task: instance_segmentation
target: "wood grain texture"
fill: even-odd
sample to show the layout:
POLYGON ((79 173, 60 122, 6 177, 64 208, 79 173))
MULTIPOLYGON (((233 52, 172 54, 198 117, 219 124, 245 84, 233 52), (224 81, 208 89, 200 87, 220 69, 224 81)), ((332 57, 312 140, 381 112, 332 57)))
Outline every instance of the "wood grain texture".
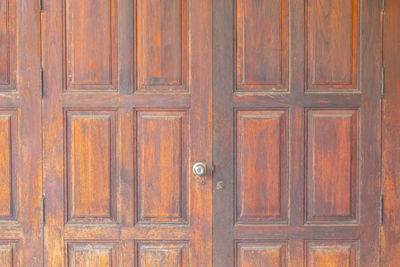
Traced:
POLYGON ((400 21, 400 2, 395 0, 387 0, 384 16, 383 53, 383 64, 385 68, 385 94, 383 99, 382 146, 382 178, 383 180, 382 193, 384 197, 383 202, 383 222, 381 234, 381 266, 388 267, 395 267, 399 265, 400 259, 400 238, 399 234, 400 230, 400 164, 400 125, 399 121, 400 113, 400 99, 399 95, 400 89, 400 54, 394 51, 400 51, 400 33, 399 29, 400 21))
POLYGON ((329 267, 333 266, 348 267, 354 267, 359 266, 357 262, 357 253, 358 248, 356 243, 352 242, 332 241, 312 241, 305 243, 307 244, 306 253, 307 262, 306 267, 329 267))
POLYGON ((15 173, 16 175, 14 153, 16 149, 16 142, 15 138, 19 135, 16 131, 17 122, 15 112, 13 111, 8 111, 0 110, 0 219, 10 219, 14 216, 15 210, 15 200, 16 180, 15 173))
POLYGON ((288 160, 287 139, 288 141, 287 131, 288 123, 287 112, 282 110, 268 111, 263 110, 257 111, 245 111, 241 110, 237 112, 237 150, 236 155, 237 171, 237 193, 237 218, 238 222, 285 222, 287 215, 287 178, 288 174, 287 165, 288 160))
MULTIPOLYGON (((329 245, 332 240, 349 240, 359 244, 356 264, 360 266, 379 266, 379 223, 380 117, 379 74, 381 54, 379 8, 380 0, 342 1, 309 0, 291 1, 287 5, 288 33, 288 85, 286 90, 245 90, 238 87, 237 65, 242 59, 237 56, 241 38, 254 46, 254 66, 261 74, 272 61, 257 67, 256 60, 262 61, 267 56, 273 57, 278 50, 266 52, 272 46, 262 40, 275 37, 275 34, 239 35, 238 13, 243 11, 238 4, 243 3, 251 32, 266 30, 277 25, 278 18, 263 27, 259 24, 267 22, 276 8, 264 9, 266 5, 277 7, 279 1, 241 1, 221 0, 214 1, 213 74, 214 113, 213 140, 214 164, 213 223, 213 265, 217 267, 238 266, 234 243, 256 242, 287 240, 287 266, 307 266, 306 240, 319 240, 329 245), (262 223, 238 222, 238 198, 237 170, 249 170, 248 187, 252 189, 243 202, 252 203, 252 207, 261 207, 270 196, 276 196, 277 192, 262 188, 258 174, 284 167, 288 172, 288 192, 287 223, 262 223), (287 110, 287 163, 283 166, 279 165, 278 154, 274 154, 272 164, 264 163, 267 156, 277 150, 276 143, 279 129, 273 123, 262 125, 262 119, 247 119, 248 126, 242 128, 241 133, 248 138, 248 154, 242 161, 237 158, 239 141, 237 137, 238 126, 236 114, 238 110, 255 112, 277 110, 287 110), (309 112, 321 112, 326 118, 314 118, 313 131, 309 129, 309 112), (310 192, 315 188, 315 215, 309 212, 310 192), (306 161, 311 151, 315 157, 315 161, 306 161), (257 136, 261 129, 266 129, 261 138, 257 136), (222 189, 218 186, 222 181, 226 185, 222 189), (315 77, 315 88, 310 85, 315 77), (317 186, 310 187, 310 180, 317 186), (359 55, 361 51, 363 56, 361 62, 359 55)), ((328 264, 341 266, 344 253, 340 252, 330 255, 326 261, 320 260, 320 265, 328 264)), ((270 263, 259 255, 260 262, 248 264, 265 266, 270 263)), ((277 170, 270 176, 277 180, 277 170)))
POLYGON ((99 267, 108 267, 117 266, 116 257, 116 252, 113 244, 101 243, 88 243, 90 244, 82 243, 68 243, 68 266, 73 267, 84 267, 88 266, 99 267))
POLYGON ((67 151, 68 169, 67 180, 68 186, 67 190, 68 194, 68 221, 103 221, 112 220, 115 215, 115 174, 116 170, 115 155, 116 121, 115 114, 111 111, 67 111, 66 115, 67 125, 67 151))
POLYGON ((248 1, 240 0, 236 0, 236 36, 237 40, 236 47, 236 74, 237 90, 265 90, 269 91, 274 90, 287 90, 288 82, 288 0, 275 0, 271 1, 263 0, 254 0, 248 1))
POLYGON ((13 0, 6 0, 0 2, 0 91, 15 89, 16 67, 15 63, 16 57, 16 19, 17 1, 13 0))
POLYGON ((237 267, 260 267, 264 266, 279 267, 283 267, 287 266, 287 246, 286 242, 263 242, 251 243, 241 242, 236 245, 237 261, 237 267))
POLYGON ((310 222, 325 221, 331 223, 338 222, 351 221, 356 219, 357 210, 358 160, 358 145, 359 141, 358 126, 358 110, 308 110, 307 157, 307 220, 310 222))
MULTIPOLYGON (((43 136, 44 173, 46 197, 45 266, 68 266, 67 242, 88 244, 94 248, 112 243, 121 244, 121 250, 117 249, 111 266, 136 266, 137 256, 136 243, 141 241, 156 242, 162 245, 183 240, 187 246, 187 260, 191 266, 211 266, 212 208, 211 171, 204 176, 205 184, 201 184, 189 171, 196 161, 205 161, 209 171, 212 165, 211 149, 212 111, 211 101, 212 61, 212 39, 211 0, 189 1, 118 0, 85 1, 65 0, 61 1, 44 1, 44 10, 42 14, 42 44, 44 73, 43 126, 46 132, 43 136), (74 188, 83 197, 74 204, 80 207, 78 215, 68 218, 71 197, 67 178, 71 180, 70 166, 76 169, 74 188), (79 75, 75 87, 65 81, 71 55, 79 62, 79 75), (75 148, 66 154, 69 146, 75 148), (73 164, 68 164, 70 159, 76 160, 73 164), (143 55, 145 64, 139 62, 143 55), (142 86, 137 85, 142 81, 146 83, 142 86), (108 70, 112 71, 112 80, 108 70), (77 58, 83 52, 83 57, 77 58)), ((85 263, 92 266, 103 253, 78 256, 85 263)))
POLYGON ((138 245, 138 252, 137 266, 140 267, 186 267, 190 266, 189 261, 188 249, 187 244, 183 243, 175 242, 139 242, 138 245))
POLYGON ((102 0, 98 1, 90 0, 79 1, 75 0, 65 0, 65 26, 66 38, 65 42, 66 56, 66 72, 67 90, 116 90, 117 74, 117 57, 116 18, 115 14, 116 0, 102 0))
POLYGON ((137 1, 137 62, 137 90, 187 90, 188 60, 188 0, 145 0, 143 1, 137 1))
POLYGON ((188 140, 187 117, 185 111, 137 111, 137 158, 138 208, 138 220, 141 222, 181 222, 186 220, 187 198, 187 170, 188 140))
POLYGON ((313 0, 306 0, 307 42, 307 89, 314 90, 349 89, 357 89, 358 42, 358 26, 359 14, 358 0, 347 1, 347 0, 332 0, 327 1, 313 0))

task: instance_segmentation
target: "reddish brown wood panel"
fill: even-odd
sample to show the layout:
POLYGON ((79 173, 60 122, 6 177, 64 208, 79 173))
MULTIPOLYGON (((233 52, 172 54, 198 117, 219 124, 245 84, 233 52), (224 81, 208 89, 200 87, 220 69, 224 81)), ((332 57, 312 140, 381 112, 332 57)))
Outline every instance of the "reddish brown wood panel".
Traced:
POLYGON ((43 138, 45 205, 45 266, 81 265, 86 266, 138 266, 138 244, 154 245, 146 252, 144 266, 212 266, 212 184, 211 129, 212 39, 211 0, 99 0, 63 0, 59 1, 43 1, 42 24, 42 43, 44 74, 43 117, 43 138), (191 169, 196 162, 205 162, 208 170, 202 179, 193 175, 191 169))
POLYGON ((308 110, 307 156, 307 222, 329 221, 329 223, 349 221, 356 221, 357 207, 358 163, 358 110, 308 110))
POLYGON ((307 62, 307 89, 318 90, 347 89, 357 89, 358 41, 358 31, 359 11, 358 0, 327 0, 323 1, 317 0, 306 0, 307 62))
POLYGON ((187 172, 188 140, 187 117, 186 112, 182 111, 137 111, 137 155, 138 209, 138 218, 139 222, 179 222, 186 220, 187 198, 187 172))
POLYGON ((14 197, 16 188, 16 172, 15 168, 16 162, 14 158, 14 152, 16 152, 16 138, 18 135, 16 127, 17 125, 17 120, 15 111, 10 111, 0 110, 0 219, 12 219, 15 213, 15 204, 16 198, 14 197))
POLYGON ((285 222, 287 218, 287 178, 288 174, 287 165, 288 150, 287 143, 287 129, 288 125, 287 116, 287 112, 282 110, 268 111, 263 110, 257 111, 247 111, 241 110, 237 112, 237 168, 236 172, 237 178, 237 220, 242 223, 249 222, 285 222))
POLYGON ((112 220, 115 215, 115 173, 116 169, 115 154, 115 146, 116 130, 115 113, 111 111, 67 111, 66 115, 67 127, 66 133, 68 168, 67 180, 68 186, 68 221, 95 221, 99 222, 112 220))
POLYGON ((357 259, 358 257, 358 247, 356 243, 347 241, 308 241, 307 244, 306 259, 307 257, 307 267, 328 267, 332 266, 349 267, 354 267, 359 266, 357 259))
POLYGON ((16 0, 5 0, 0 3, 0 90, 9 90, 15 88, 15 64, 16 44, 15 40, 16 26, 16 0))
POLYGON ((264 266, 279 267, 283 267, 287 266, 287 242, 276 242, 271 242, 242 242, 237 244, 236 247, 237 267, 260 267, 264 266))
POLYGON ((13 267, 17 266, 17 257, 16 259, 17 254, 16 251, 16 247, 17 247, 15 243, 0 243, 0 263, 5 267, 13 267))
POLYGON ((138 35, 137 46, 137 90, 187 90, 188 61, 188 0, 149 0, 147 1, 137 1, 137 31, 138 35))
POLYGON ((263 0, 236 0, 236 34, 237 42, 236 47, 236 90, 287 90, 288 82, 288 0, 275 0, 271 1, 263 0))
POLYGON ((115 252, 114 245, 105 243, 104 244, 98 243, 68 243, 68 265, 66 266, 77 267, 95 266, 98 267, 108 267, 117 266, 116 256, 115 252))
POLYGON ((311 239, 316 241, 313 266, 379 266, 379 194, 380 178, 380 92, 381 27, 379 15, 380 0, 334 0, 266 1, 214 0, 213 71, 214 100, 213 149, 214 155, 213 192, 213 265, 217 267, 247 266, 308 266, 307 243, 311 239), (279 258, 277 250, 255 250, 247 253, 247 263, 238 253, 236 244, 257 243, 254 247, 266 247, 271 242, 287 242, 286 262, 270 262, 279 258), (279 66, 278 57, 287 59, 287 87, 283 85, 285 68, 282 62, 279 66), (265 118, 281 111, 281 118, 265 118), (287 36, 287 54, 282 46, 287 36), (283 188, 287 195, 283 197, 283 188), (285 28, 284 19, 288 20, 285 28), (330 249, 319 249, 326 246, 330 249))
POLYGON ((139 242, 138 245, 138 250, 137 267, 162 267, 166 266, 171 267, 186 267, 190 266, 188 260, 188 247, 186 243, 182 243, 176 242, 173 243, 169 242, 139 242))
POLYGON ((117 4, 115 0, 86 1, 72 0, 65 0, 65 28, 66 36, 65 45, 67 61, 66 62, 66 72, 67 90, 115 90, 117 78, 117 63, 116 59, 117 55, 116 22, 115 9, 117 4))
POLYGON ((386 267, 397 267, 400 262, 400 159, 400 94, 400 52, 400 33, 399 29, 400 21, 400 1, 394 0, 386 0, 386 6, 384 16, 383 55, 384 53, 383 62, 385 70, 385 92, 383 102, 382 147, 383 152, 382 161, 382 176, 383 182, 382 193, 384 197, 383 202, 383 222, 381 234, 381 266, 386 267))
POLYGON ((5 0, 0 2, 0 265, 13 267, 20 266, 43 266, 43 225, 41 220, 42 172, 41 111, 40 86, 40 18, 38 4, 31 1, 5 0))

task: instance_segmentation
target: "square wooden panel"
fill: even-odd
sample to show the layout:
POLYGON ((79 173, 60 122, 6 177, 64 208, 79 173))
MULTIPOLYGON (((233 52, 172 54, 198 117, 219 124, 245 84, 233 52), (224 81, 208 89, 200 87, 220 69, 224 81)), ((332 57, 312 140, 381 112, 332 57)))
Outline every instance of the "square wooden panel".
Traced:
POLYGON ((105 242, 67 242, 67 248, 66 259, 68 267, 84 267, 91 266, 108 267, 112 267, 117 266, 117 245, 113 243, 105 242))
POLYGON ((358 241, 326 240, 306 240, 306 267, 328 267, 335 266, 346 267, 359 267, 358 260, 358 241))
POLYGON ((235 12, 236 24, 235 30, 236 38, 236 91, 288 91, 288 85, 288 0, 236 0, 236 14, 235 12))
POLYGON ((15 90, 16 66, 15 62, 16 54, 16 21, 17 17, 16 13, 17 7, 17 0, 2 0, 0 3, 0 92, 4 91, 15 90))
POLYGON ((67 110, 65 114, 66 126, 66 137, 65 141, 66 151, 66 192, 67 218, 68 222, 100 222, 104 223, 116 220, 116 181, 117 177, 116 158, 116 134, 117 130, 116 111, 110 110, 106 111, 102 110, 67 110))
POLYGON ((187 172, 188 162, 188 123, 186 111, 180 110, 136 110, 136 141, 137 163, 136 167, 137 171, 137 202, 138 222, 143 223, 184 223, 187 219, 188 197, 187 182, 188 176, 187 172))
POLYGON ((306 194, 307 200, 307 222, 318 223, 356 223, 357 218, 358 200, 358 165, 359 157, 358 110, 333 109, 325 110, 312 109, 306 111, 307 117, 307 161, 306 168, 307 190, 306 194))
POLYGON ((189 267, 189 244, 185 241, 140 241, 137 245, 137 267, 164 267, 166 266, 171 267, 189 267))
POLYGON ((238 223, 286 223, 288 214, 288 194, 287 190, 288 184, 288 114, 286 110, 238 110, 236 114, 236 218, 238 223))
POLYGON ((152 91, 156 90, 167 91, 187 90, 189 56, 188 23, 188 0, 141 0, 137 2, 136 22, 137 24, 137 51, 136 56, 137 90, 142 91, 152 91))
POLYGON ((117 35, 116 12, 117 0, 64 0, 65 23, 64 27, 65 35, 65 49, 66 65, 65 69, 66 91, 106 90, 117 90, 117 70, 118 65, 117 58, 117 35))
POLYGON ((17 200, 16 196, 17 192, 16 156, 18 151, 18 127, 17 110, 12 110, 0 109, 0 220, 12 220, 16 218, 16 212, 17 200))
POLYGON ((277 241, 259 241, 255 242, 247 241, 236 241, 236 267, 261 267, 268 266, 279 267, 283 267, 287 266, 287 241, 277 241))
POLYGON ((306 74, 307 90, 314 91, 357 90, 358 44, 359 40, 358 35, 358 0, 306 0, 306 61, 306 74))

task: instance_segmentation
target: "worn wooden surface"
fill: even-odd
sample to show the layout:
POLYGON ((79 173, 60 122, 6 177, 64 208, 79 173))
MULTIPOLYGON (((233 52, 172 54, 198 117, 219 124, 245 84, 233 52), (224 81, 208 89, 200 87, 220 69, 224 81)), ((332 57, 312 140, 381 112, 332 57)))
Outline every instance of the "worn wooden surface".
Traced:
POLYGON ((43 266, 41 207, 42 182, 41 131, 41 106, 39 80, 40 74, 40 21, 39 10, 37 1, 3 0, 0 4, 0 266, 43 266))
POLYGON ((324 1, 306 0, 293 1, 277 0, 222 0, 214 2, 214 51, 213 55, 214 137, 213 155, 215 163, 213 205, 213 266, 379 266, 380 124, 380 92, 381 43, 380 0, 324 1), (226 188, 217 190, 216 185, 223 182, 226 188))
POLYGON ((44 147, 44 186, 46 194, 45 266, 212 266, 212 239, 211 165, 212 97, 212 38, 211 1, 173 0, 154 1, 108 0, 78 0, 45 1, 42 20, 44 76, 43 119, 44 147), (191 166, 198 161, 205 162, 209 169, 203 181, 192 175, 191 166))
POLYGON ((384 197, 383 202, 384 213, 381 240, 381 250, 382 266, 392 267, 399 266, 400 262, 400 162, 400 118, 400 53, 400 33, 399 29, 400 25, 400 2, 396 0, 387 0, 384 18, 384 44, 383 59, 385 70, 385 93, 383 101, 383 113, 382 146, 383 153, 382 162, 382 174, 383 182, 382 193, 384 197))

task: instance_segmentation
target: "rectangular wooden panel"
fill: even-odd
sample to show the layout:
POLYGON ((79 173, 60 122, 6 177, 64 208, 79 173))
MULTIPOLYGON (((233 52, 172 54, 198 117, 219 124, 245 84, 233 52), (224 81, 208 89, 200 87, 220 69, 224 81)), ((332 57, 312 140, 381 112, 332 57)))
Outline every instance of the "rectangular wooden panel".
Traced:
POLYGON ((281 110, 257 110, 249 111, 241 110, 237 112, 237 119, 236 140, 237 144, 236 153, 236 164, 237 168, 236 173, 236 201, 237 221, 244 223, 253 222, 257 223, 280 222, 285 222, 287 218, 287 184, 288 170, 287 165, 288 149, 287 144, 288 138, 287 129, 288 125, 287 111, 281 110))
POLYGON ((68 213, 68 220, 72 222, 81 221, 107 222, 115 218, 115 178, 116 172, 115 155, 116 123, 116 115, 114 111, 67 111, 66 115, 67 127, 66 139, 67 151, 67 159, 68 167, 67 171, 68 213))
POLYGON ((261 267, 265 266, 274 267, 283 267, 287 266, 287 243, 279 241, 262 241, 258 242, 238 242, 236 246, 236 267, 261 267))
POLYGON ((356 241, 306 241, 306 267, 329 267, 333 266, 348 267, 354 267, 359 266, 357 263, 357 259, 358 247, 356 241))
POLYGON ((15 89, 15 55, 16 49, 15 34, 16 28, 15 30, 16 13, 15 15, 16 7, 16 0, 4 0, 0 2, 0 91, 4 90, 15 89))
POLYGON ((12 244, 0 243, 0 262, 2 267, 14 267, 16 266, 15 251, 15 244, 12 244))
POLYGON ((188 5, 187 0, 142 0, 137 2, 137 90, 186 90, 188 70, 188 19, 187 15, 188 9, 188 5))
POLYGON ((307 57, 307 88, 315 90, 346 89, 357 89, 357 73, 358 51, 358 0, 306 0, 306 7, 307 57))
POLYGON ((358 172, 358 110, 308 110, 307 156, 307 221, 312 222, 322 221, 337 222, 352 221, 356 220, 358 172))
POLYGON ((137 194, 138 200, 138 222, 182 222, 186 220, 187 198, 187 152, 188 133, 187 116, 185 111, 143 111, 137 111, 137 176, 138 190, 137 194))
POLYGON ((288 0, 236 0, 236 30, 237 44, 236 51, 236 70, 237 90, 288 90, 288 0))
POLYGON ((16 149, 15 144, 17 137, 18 139, 16 115, 13 111, 0 110, 0 220, 5 219, 9 219, 13 218, 14 214, 15 204, 14 193, 16 189, 15 172, 15 166, 14 153, 16 153, 16 149))
POLYGON ((66 266, 75 267, 86 267, 90 266, 103 267, 110 267, 117 266, 115 246, 113 244, 105 243, 69 243, 68 246, 68 259, 67 257, 68 265, 66 266))
POLYGON ((191 265, 189 265, 188 244, 183 242, 140 242, 138 245, 138 249, 137 266, 140 267, 187 267, 191 265))
POLYGON ((116 0, 65 0, 66 24, 66 45, 65 43, 67 59, 66 72, 67 90, 116 90, 117 73, 116 18, 115 12, 116 0))

